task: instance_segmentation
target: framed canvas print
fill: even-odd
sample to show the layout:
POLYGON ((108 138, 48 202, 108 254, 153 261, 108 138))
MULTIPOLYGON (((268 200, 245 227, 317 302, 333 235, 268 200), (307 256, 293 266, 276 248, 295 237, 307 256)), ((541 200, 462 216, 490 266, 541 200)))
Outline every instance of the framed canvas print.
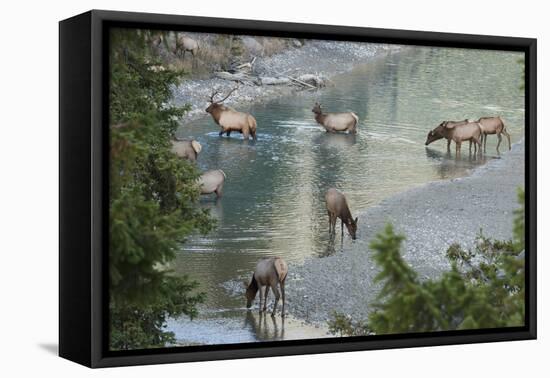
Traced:
POLYGON ((161 363, 527 339, 536 338, 536 40, 532 39, 101 11, 92 11, 60 22, 60 356, 91 367, 161 363))

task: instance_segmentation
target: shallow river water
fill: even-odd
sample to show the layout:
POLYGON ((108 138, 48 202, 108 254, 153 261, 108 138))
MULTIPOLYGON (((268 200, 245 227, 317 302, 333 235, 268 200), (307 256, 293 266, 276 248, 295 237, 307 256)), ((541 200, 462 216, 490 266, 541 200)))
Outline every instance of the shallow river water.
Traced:
MULTIPOLYGON (((328 253, 328 222, 323 195, 330 186, 346 192, 353 216, 393 194, 430 181, 464 176, 474 167, 498 156, 495 149, 496 137, 490 135, 485 158, 469 157, 467 144, 463 145, 461 159, 446 155, 446 142, 438 141, 426 148, 424 144, 428 131, 444 120, 476 119, 481 116, 501 115, 514 142, 523 137, 524 117, 524 99, 521 89, 521 54, 507 52, 413 47, 372 59, 347 73, 334 77, 332 86, 316 92, 304 92, 238 108, 254 115, 258 124, 258 141, 245 143, 240 134, 234 133, 229 138, 218 136, 219 128, 209 116, 187 123, 178 130, 178 137, 194 137, 204 146, 197 163, 201 170, 222 169, 227 175, 223 198, 217 201, 212 197, 201 199, 201 205, 209 209, 218 222, 218 228, 205 237, 193 237, 182 247, 174 267, 176 271, 199 281, 208 298, 197 320, 171 319, 168 327, 182 343, 210 344, 283 339, 322 337, 327 332, 288 317, 283 325, 279 317, 275 323, 268 317, 266 322, 244 310, 244 298, 234 296, 226 283, 248 278, 259 258, 277 255, 286 258, 290 268, 308 258, 319 258, 328 253), (325 111, 355 111, 360 120, 358 135, 328 134, 315 122, 311 109, 317 100, 325 111)), ((501 152, 509 147, 504 137, 501 152)), ((351 241, 347 237, 342 248, 351 241)))

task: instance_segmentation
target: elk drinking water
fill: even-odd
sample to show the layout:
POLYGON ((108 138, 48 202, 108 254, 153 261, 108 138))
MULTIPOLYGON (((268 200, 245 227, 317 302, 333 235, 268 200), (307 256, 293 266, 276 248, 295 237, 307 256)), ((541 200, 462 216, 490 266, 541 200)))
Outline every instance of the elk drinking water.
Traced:
POLYGON ((259 312, 265 312, 267 308, 267 300, 270 287, 275 296, 275 301, 273 307, 272 316, 275 316, 276 311, 279 300, 282 295, 282 309, 281 316, 285 316, 285 282, 288 272, 288 267, 285 261, 279 257, 273 257, 261 260, 257 264, 250 283, 245 285, 247 286, 245 295, 247 300, 246 307, 250 308, 259 290, 260 294, 260 299, 259 312))
POLYGON ((223 192, 223 188, 226 176, 224 172, 220 169, 215 170, 210 170, 203 173, 199 178, 198 183, 200 190, 200 195, 207 195, 213 193, 215 193, 218 198, 222 197, 223 192))
POLYGON ((451 141, 454 141, 456 145, 456 157, 460 156, 461 145, 463 141, 470 141, 470 152, 471 150, 471 144, 473 141, 475 148, 474 152, 478 151, 476 150, 478 145, 481 153, 481 126, 476 122, 470 122, 466 120, 463 121, 444 121, 437 127, 428 133, 425 145, 428 145, 435 141, 443 138, 447 139, 447 148, 450 152, 450 145, 451 141))
POLYGON ((315 119, 317 123, 323 126, 327 132, 340 132, 347 131, 350 133, 357 134, 357 126, 359 119, 357 115, 353 112, 333 113, 323 113, 322 111, 321 104, 316 102, 312 110, 315 115, 315 119))
POLYGON ((499 152, 499 148, 502 138, 501 134, 504 134, 507 138, 510 151, 511 147, 511 140, 510 135, 507 131, 503 121, 500 117, 483 117, 476 121, 480 124, 482 132, 482 139, 481 141, 484 147, 484 151, 486 151, 486 147, 487 135, 497 134, 498 142, 496 148, 497 152, 499 152))
POLYGON ((176 139, 171 141, 172 147, 171 151, 175 154, 180 158, 189 160, 195 162, 202 148, 201 144, 195 140, 185 139, 180 140, 176 139))
POLYGON ((239 87, 235 87, 222 99, 218 101, 215 101, 214 97, 220 93, 216 90, 209 98, 210 105, 206 109, 205 111, 210 114, 214 120, 221 128, 219 135, 222 136, 225 132, 228 137, 233 130, 243 134, 243 139, 248 140, 251 135, 255 141, 257 124, 255 118, 248 113, 236 111, 235 109, 221 104, 239 87))
POLYGON ((354 241, 356 238, 357 224, 358 218, 353 218, 349 209, 345 195, 340 191, 334 188, 330 188, 326 193, 325 197, 327 210, 329 218, 329 233, 332 235, 335 231, 337 218, 341 218, 341 235, 343 238, 343 228, 345 223, 348 232, 354 241))

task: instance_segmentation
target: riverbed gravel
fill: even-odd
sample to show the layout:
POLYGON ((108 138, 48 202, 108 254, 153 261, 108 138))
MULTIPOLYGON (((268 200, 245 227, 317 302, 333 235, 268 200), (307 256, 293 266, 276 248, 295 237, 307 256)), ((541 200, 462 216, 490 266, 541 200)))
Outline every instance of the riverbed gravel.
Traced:
POLYGON ((402 250, 403 258, 425 279, 434 278, 451 268, 444 254, 452 243, 458 243, 467 248, 473 246, 475 236, 482 228, 485 235, 497 239, 508 239, 512 236, 513 220, 513 211, 518 207, 517 188, 524 185, 524 141, 513 144, 512 150, 474 170, 467 177, 429 183, 406 191, 391 197, 359 214, 359 240, 353 241, 346 235, 341 246, 339 232, 336 238, 335 254, 322 258, 309 258, 302 266, 290 266, 287 282, 288 310, 296 317, 315 323, 325 324, 335 310, 357 319, 366 319, 370 310, 369 304, 374 300, 380 289, 373 279, 377 272, 368 244, 375 235, 383 229, 386 223, 391 222, 399 233, 407 235, 402 250))
MULTIPOLYGON (((253 75, 266 76, 276 76, 281 75, 298 76, 302 74, 316 74, 330 79, 335 75, 351 70, 354 66, 380 56, 398 51, 404 47, 397 45, 393 45, 369 43, 341 42, 316 40, 308 40, 300 47, 294 47, 268 57, 257 57, 254 67, 253 75)), ((186 122, 208 115, 204 110, 207 106, 209 97, 215 88, 225 94, 236 86, 235 82, 213 77, 208 79, 186 80, 173 89, 173 104, 181 106, 186 104, 190 105, 190 110, 181 121, 184 126, 186 122)), ((280 85, 240 85, 238 90, 233 93, 225 102, 229 106, 238 106, 260 102, 279 96, 298 93, 296 86, 280 85)))

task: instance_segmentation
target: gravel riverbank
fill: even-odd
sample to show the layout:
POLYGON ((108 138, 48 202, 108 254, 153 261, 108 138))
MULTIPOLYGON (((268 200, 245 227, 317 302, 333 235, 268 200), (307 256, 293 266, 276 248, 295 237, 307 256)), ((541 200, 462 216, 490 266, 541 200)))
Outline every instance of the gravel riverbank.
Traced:
MULTIPOLYGON (((317 74, 330 79, 335 75, 351 70, 355 65, 366 62, 370 59, 399 50, 403 46, 369 43, 340 42, 332 41, 310 40, 300 47, 290 48, 280 53, 267 57, 258 57, 254 65, 254 74, 262 76, 317 74)), ((186 80, 174 90, 173 97, 174 104, 179 105, 189 104, 191 108, 182 121, 183 123, 208 115, 203 111, 207 106, 207 101, 213 90, 217 89, 224 93, 235 87, 235 82, 212 77, 211 79, 186 80)), ((296 87, 285 85, 240 85, 240 87, 230 98, 225 101, 226 105, 234 106, 263 101, 277 96, 288 95, 297 91, 296 87)))
POLYGON ((324 258, 310 258, 304 265, 291 267, 287 284, 288 309, 293 316, 315 323, 325 323, 333 311, 349 314, 356 319, 365 319, 369 311, 368 303, 374 299, 380 289, 372 281, 377 272, 368 247, 370 240, 389 222, 393 223, 395 230, 407 236, 402 252, 404 257, 423 278, 434 278, 450 267, 444 255, 447 247, 455 242, 467 247, 472 246, 475 235, 482 228, 485 235, 499 239, 509 239, 512 234, 512 222, 513 210, 517 208, 517 188, 524 185, 524 141, 513 144, 512 150, 476 169, 469 176, 447 181, 432 182, 391 197, 359 214, 359 237, 354 243, 346 235, 342 246, 338 232, 336 239, 336 253, 324 258))

